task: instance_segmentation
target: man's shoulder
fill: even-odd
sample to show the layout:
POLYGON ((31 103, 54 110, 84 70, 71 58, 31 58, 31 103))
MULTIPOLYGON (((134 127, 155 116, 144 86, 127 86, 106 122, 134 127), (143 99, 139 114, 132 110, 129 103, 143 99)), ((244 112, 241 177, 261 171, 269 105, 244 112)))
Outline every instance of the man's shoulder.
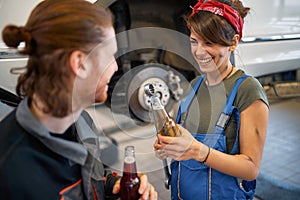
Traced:
POLYGON ((4 142, 3 141, 2 138, 9 137, 13 137, 13 136, 18 134, 18 133, 23 131, 23 129, 17 121, 16 118, 16 110, 15 110, 10 113, 3 119, 0 122, 0 143, 4 142))
POLYGON ((5 117, 0 123, 0 164, 1 166, 1 162, 6 162, 7 158, 13 153, 18 146, 18 144, 22 142, 25 135, 24 133, 24 129, 20 126, 16 119, 15 115, 15 111, 13 111, 5 117))

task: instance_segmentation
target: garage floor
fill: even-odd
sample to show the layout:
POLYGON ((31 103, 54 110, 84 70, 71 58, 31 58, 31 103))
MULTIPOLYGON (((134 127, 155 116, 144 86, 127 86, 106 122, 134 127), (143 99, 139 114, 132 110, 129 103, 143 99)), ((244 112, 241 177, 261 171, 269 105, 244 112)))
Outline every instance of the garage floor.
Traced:
POLYGON ((291 200, 292 199, 300 199, 300 139, 300 98, 296 99, 292 99, 271 103, 269 121, 269 125, 260 174, 258 180, 257 190, 256 194, 266 200, 285 199, 291 200))

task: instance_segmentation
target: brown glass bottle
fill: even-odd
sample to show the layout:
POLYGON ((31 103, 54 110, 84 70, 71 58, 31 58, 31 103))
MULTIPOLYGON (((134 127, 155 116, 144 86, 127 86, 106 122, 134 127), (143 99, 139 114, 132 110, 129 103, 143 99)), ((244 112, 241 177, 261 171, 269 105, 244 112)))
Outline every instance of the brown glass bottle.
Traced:
POLYGON ((162 104, 158 95, 153 95, 150 99, 152 110, 154 118, 154 122, 159 135, 160 134, 165 136, 169 136, 173 137, 181 135, 180 134, 180 132, 178 126, 175 122, 173 118, 170 117, 165 108, 163 104, 162 104))
POLYGON ((141 196, 138 192, 138 191, 140 184, 140 180, 137 173, 136 163, 135 156, 135 150, 133 146, 127 146, 125 149, 124 165, 123 170, 123 175, 121 179, 120 186, 121 186, 120 191, 120 198, 123 200, 136 200, 140 198, 141 196))

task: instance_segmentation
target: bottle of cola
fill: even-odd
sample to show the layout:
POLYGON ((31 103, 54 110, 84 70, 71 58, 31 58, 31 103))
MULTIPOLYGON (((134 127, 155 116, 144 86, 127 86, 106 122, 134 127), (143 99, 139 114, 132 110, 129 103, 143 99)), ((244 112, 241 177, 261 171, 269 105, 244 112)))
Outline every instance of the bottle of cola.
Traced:
POLYGON ((135 156, 135 151, 134 146, 126 146, 125 149, 124 165, 123 170, 123 175, 121 179, 120 186, 121 186, 120 191, 120 198, 123 200, 138 200, 141 196, 138 192, 138 191, 140 184, 140 180, 137 173, 136 163, 135 156))
POLYGON ((153 114, 154 118, 154 122, 159 135, 160 134, 166 136, 170 136, 172 137, 179 136, 180 132, 178 127, 173 118, 171 118, 167 111, 162 103, 158 94, 155 94, 150 97, 150 101, 153 114))

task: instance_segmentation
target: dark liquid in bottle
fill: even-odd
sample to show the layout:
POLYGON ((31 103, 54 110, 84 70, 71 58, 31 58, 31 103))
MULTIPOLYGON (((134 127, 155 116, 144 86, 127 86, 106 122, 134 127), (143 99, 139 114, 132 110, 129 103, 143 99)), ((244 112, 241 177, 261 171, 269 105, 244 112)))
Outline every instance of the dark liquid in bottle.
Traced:
POLYGON ((120 186, 121 184, 120 196, 122 200, 138 200, 141 196, 138 192, 138 191, 140 184, 140 180, 137 174, 136 165, 134 158, 132 158, 128 157, 130 158, 125 158, 123 175, 121 179, 121 181, 120 186))

